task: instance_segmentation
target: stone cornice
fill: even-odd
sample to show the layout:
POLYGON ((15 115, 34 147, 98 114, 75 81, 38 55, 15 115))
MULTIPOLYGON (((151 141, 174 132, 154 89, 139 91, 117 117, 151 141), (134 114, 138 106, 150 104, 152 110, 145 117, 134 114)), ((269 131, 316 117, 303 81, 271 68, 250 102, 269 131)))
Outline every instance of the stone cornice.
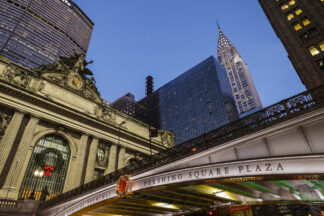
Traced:
MULTIPOLYGON (((91 126, 106 133, 110 133, 116 135, 119 133, 118 129, 118 125, 109 123, 69 107, 49 99, 45 97, 21 87, 12 84, 4 80, 0 80, 0 92, 2 92, 9 96, 16 98, 30 104, 38 106, 47 110, 49 110, 65 117, 76 120, 83 124, 91 126)), ((121 127, 120 129, 121 137, 122 137, 140 144, 147 147, 149 146, 149 139, 138 135, 132 132, 121 127)), ((152 147, 156 150, 161 150, 166 148, 153 140, 152 140, 152 147)))

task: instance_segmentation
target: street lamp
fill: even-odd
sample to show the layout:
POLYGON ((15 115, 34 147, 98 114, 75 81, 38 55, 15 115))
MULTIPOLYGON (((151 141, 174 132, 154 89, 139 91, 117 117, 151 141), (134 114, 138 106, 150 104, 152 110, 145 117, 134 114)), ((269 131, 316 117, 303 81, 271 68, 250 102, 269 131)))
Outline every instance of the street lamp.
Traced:
POLYGON ((44 171, 40 169, 36 169, 33 174, 36 179, 36 181, 32 192, 28 198, 29 199, 34 200, 36 199, 35 192, 35 191, 38 181, 39 178, 43 177, 44 173, 44 171))
POLYGON ((120 129, 121 125, 125 124, 127 122, 123 121, 119 124, 118 131, 118 146, 120 143, 120 129))

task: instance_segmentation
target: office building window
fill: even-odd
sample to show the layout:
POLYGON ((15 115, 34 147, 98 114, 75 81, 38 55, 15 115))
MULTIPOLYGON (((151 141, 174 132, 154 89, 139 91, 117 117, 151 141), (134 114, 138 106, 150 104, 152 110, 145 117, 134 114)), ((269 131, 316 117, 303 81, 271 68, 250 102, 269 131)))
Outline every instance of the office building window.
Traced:
POLYGON ((283 3, 279 5, 281 9, 281 10, 285 10, 289 8, 289 5, 285 3, 283 3))
POLYGON ((314 56, 320 53, 320 51, 314 46, 312 46, 308 48, 309 51, 312 56, 314 56))
POLYGON ((321 41, 321 43, 320 41, 318 45, 322 52, 323 51, 324 53, 324 41, 321 41))
POLYGON ((289 13, 287 14, 286 15, 288 20, 290 20, 294 18, 294 17, 293 13, 289 13))
POLYGON ((302 12, 303 11, 299 8, 297 8, 296 10, 295 8, 295 13, 297 16, 301 14, 302 12))
POLYGON ((310 24, 311 23, 309 19, 305 17, 301 20, 304 26, 306 26, 310 24))
POLYGON ((294 23, 292 24, 295 30, 297 31, 303 28, 302 27, 299 23, 295 22, 297 23, 294 23))
POLYGON ((295 4, 295 0, 290 0, 289 3, 289 5, 294 5, 295 4))

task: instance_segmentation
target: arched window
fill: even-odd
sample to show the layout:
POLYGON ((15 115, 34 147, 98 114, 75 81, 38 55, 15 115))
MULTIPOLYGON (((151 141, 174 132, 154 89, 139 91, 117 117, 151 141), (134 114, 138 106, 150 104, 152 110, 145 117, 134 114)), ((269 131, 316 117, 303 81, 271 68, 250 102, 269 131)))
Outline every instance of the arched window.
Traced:
POLYGON ((35 190, 35 198, 36 200, 40 199, 42 190, 44 192, 47 188, 49 195, 45 198, 49 199, 59 194, 62 193, 65 181, 66 174, 68 167, 70 155, 70 149, 66 140, 59 136, 54 134, 50 134, 45 136, 38 140, 35 146, 24 177, 20 190, 19 194, 19 198, 25 199, 29 197, 33 190, 35 190), (54 171, 51 171, 49 176, 44 176, 40 178, 36 179, 34 176, 34 171, 37 169, 45 170, 43 169, 47 166, 54 166, 54 171))

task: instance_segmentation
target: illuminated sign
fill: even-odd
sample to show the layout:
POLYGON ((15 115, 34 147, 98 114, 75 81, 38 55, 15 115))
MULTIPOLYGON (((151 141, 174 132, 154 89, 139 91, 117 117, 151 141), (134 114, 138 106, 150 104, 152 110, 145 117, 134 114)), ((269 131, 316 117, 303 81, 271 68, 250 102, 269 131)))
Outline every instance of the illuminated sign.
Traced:
POLYGON ((61 0, 62 2, 66 4, 66 5, 70 7, 71 5, 71 3, 67 0, 61 0))

